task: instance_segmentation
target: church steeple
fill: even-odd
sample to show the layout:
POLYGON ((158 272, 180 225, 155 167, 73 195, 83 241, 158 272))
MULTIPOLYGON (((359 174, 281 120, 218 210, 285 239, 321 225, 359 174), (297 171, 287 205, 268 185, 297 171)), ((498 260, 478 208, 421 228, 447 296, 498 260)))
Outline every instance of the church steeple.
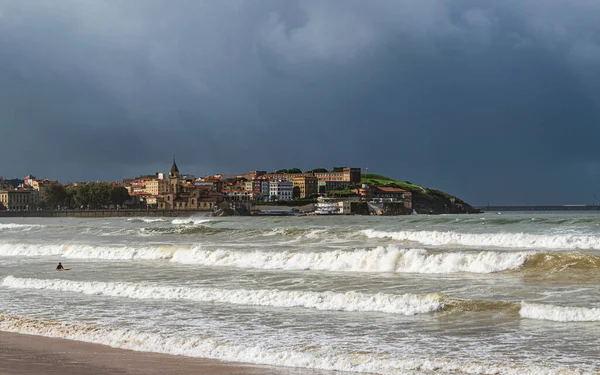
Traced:
POLYGON ((179 172, 178 168, 176 164, 175 157, 173 157, 173 162, 169 172, 169 177, 171 178, 175 177, 179 177, 179 172))

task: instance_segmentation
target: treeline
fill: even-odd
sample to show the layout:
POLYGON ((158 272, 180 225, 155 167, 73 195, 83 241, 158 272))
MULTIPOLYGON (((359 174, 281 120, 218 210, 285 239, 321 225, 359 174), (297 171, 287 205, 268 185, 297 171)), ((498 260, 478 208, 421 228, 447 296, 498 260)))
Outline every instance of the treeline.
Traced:
MULTIPOLYGON (((272 174, 288 174, 303 173, 301 169, 297 168, 294 168, 290 169, 281 169, 270 173, 272 174)), ((306 171, 306 173, 326 173, 331 172, 324 168, 317 168, 315 169, 306 171)), ((333 172, 342 172, 344 168, 345 167, 335 167, 330 171, 333 172)))
POLYGON ((51 209, 67 208, 70 209, 99 209, 108 208, 112 206, 121 206, 131 198, 128 192, 124 187, 116 186, 102 182, 88 183, 77 187, 71 186, 64 186, 60 184, 52 184, 45 189, 42 198, 41 204, 42 208, 51 209))

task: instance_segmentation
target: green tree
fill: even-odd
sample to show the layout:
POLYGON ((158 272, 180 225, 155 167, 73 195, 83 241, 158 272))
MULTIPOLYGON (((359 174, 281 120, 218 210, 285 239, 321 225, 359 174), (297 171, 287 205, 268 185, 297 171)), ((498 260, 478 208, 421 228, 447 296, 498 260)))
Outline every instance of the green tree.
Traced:
POLYGON ((66 189, 63 185, 59 184, 50 184, 44 191, 42 198, 42 207, 54 209, 59 207, 57 206, 64 206, 64 202, 66 201, 67 195, 66 189))
POLYGON ((113 186, 111 191, 110 194, 110 201, 112 205, 116 205, 121 206, 128 200, 130 199, 130 196, 128 192, 124 187, 118 186, 113 186))

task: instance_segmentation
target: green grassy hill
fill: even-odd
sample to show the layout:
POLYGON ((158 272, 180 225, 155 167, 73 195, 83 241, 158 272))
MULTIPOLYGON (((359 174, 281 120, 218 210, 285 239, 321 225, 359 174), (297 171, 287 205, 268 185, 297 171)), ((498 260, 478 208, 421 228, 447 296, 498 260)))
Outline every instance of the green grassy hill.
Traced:
POLYGON ((425 187, 414 184, 408 181, 401 181, 377 174, 362 174, 361 183, 379 186, 397 187, 409 191, 413 194, 413 207, 419 213, 474 213, 479 212, 461 199, 439 190, 425 187))

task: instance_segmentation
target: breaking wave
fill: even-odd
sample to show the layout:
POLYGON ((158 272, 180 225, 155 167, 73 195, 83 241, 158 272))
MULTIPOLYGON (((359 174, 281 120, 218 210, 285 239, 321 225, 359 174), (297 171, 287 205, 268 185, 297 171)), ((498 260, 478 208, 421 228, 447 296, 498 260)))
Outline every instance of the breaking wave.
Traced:
POLYGON ((199 216, 197 217, 193 217, 179 218, 172 220, 171 224, 178 225, 198 225, 212 221, 214 221, 206 216, 199 216))
POLYGON ((48 245, 22 244, 0 244, 0 256, 24 256, 28 257, 41 256, 53 256, 58 255, 66 258, 79 259, 95 259, 118 260, 149 260, 170 259, 175 252, 183 247, 158 246, 160 247, 118 247, 95 245, 97 246, 78 244, 48 245))
POLYGON ((523 252, 507 253, 485 251, 476 253, 461 252, 432 254, 422 249, 402 249, 391 246, 367 250, 314 252, 294 252, 282 251, 278 252, 219 250, 206 250, 199 248, 178 251, 173 255, 172 262, 187 264, 196 264, 208 266, 225 266, 243 268, 302 270, 317 270, 347 272, 386 272, 409 273, 453 273, 457 272, 490 273, 516 269, 522 266, 530 253, 523 252))
POLYGON ((568 234, 543 235, 539 234, 515 233, 462 233, 450 231, 445 232, 441 231, 403 231, 391 232, 368 229, 362 232, 369 238, 388 238, 396 240, 416 242, 426 245, 434 246, 455 245, 481 247, 515 248, 532 249, 600 249, 600 237, 592 235, 568 234))
POLYGON ((181 300, 275 307, 301 307, 322 310, 345 311, 367 311, 409 315, 428 313, 440 310, 444 307, 445 296, 440 293, 434 293, 422 295, 409 294, 397 295, 379 293, 375 294, 366 294, 354 291, 345 293, 333 292, 290 291, 261 289, 257 290, 177 287, 179 286, 162 286, 150 284, 127 283, 87 282, 53 279, 42 279, 8 277, 4 278, 1 285, 6 287, 18 289, 31 289, 75 292, 90 295, 98 295, 139 299, 154 299, 181 300))
POLYGON ((163 218, 151 218, 137 217, 135 218, 128 218, 127 221, 132 222, 155 223, 153 222, 162 222, 167 221, 163 218))
POLYGON ((22 244, 0 243, 0 256, 21 256, 25 257, 46 256, 60 256, 73 259, 140 260, 169 260, 174 263, 219 267, 230 267, 250 269, 316 270, 321 271, 348 272, 420 273, 424 274, 453 273, 463 272, 472 273, 491 273, 515 270, 530 272, 558 272, 600 270, 600 257, 577 253, 540 253, 523 251, 513 252, 482 251, 478 252, 444 252, 436 253, 421 249, 404 249, 393 245, 377 247, 373 249, 339 250, 316 252, 272 251, 249 251, 229 249, 205 249, 200 246, 164 246, 150 245, 137 247, 133 246, 70 244, 52 245, 22 244))
POLYGON ((203 234, 212 235, 230 231, 234 231, 233 229, 212 227, 201 225, 196 225, 192 226, 182 226, 166 227, 144 228, 140 229, 142 233, 149 234, 186 234, 184 235, 203 234))
POLYGON ((521 305, 520 315, 525 318, 541 320, 546 320, 560 322, 593 322, 600 321, 600 308, 568 307, 534 303, 522 302, 521 305))
POLYGON ((27 224, 7 223, 0 223, 0 230, 13 230, 28 231, 36 228, 40 228, 44 227, 43 225, 31 224, 27 224))
POLYGON ((12 332, 75 340, 105 345, 117 348, 139 351, 152 352, 257 364, 339 371, 362 372, 380 374, 402 373, 421 374, 439 373, 480 375, 485 374, 508 375, 581 375, 591 374, 580 369, 554 368, 532 365, 521 366, 514 364, 465 361, 442 358, 397 357, 381 353, 357 353, 321 346, 295 349, 291 348, 265 347, 259 343, 239 341, 226 341, 210 337, 170 335, 121 329, 108 329, 89 325, 66 323, 16 316, 0 315, 0 330, 12 332))

